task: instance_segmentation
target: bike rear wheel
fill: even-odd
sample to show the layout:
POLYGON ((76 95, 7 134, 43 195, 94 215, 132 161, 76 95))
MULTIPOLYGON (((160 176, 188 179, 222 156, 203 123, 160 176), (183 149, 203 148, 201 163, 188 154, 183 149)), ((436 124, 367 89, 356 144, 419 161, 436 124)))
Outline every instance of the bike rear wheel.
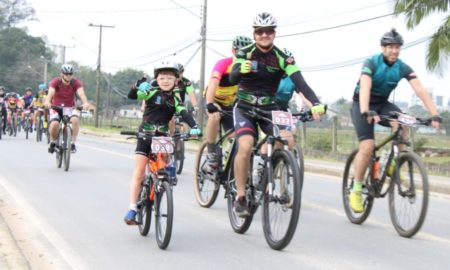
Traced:
POLYGON ((169 244, 172 232, 173 220, 173 199, 172 188, 167 181, 162 181, 158 190, 155 195, 155 229, 156 239, 158 246, 162 249, 166 249, 169 244))
POLYGON ((203 171, 203 166, 205 166, 207 161, 207 141, 203 142, 198 151, 196 158, 195 168, 194 183, 194 191, 196 199, 199 205, 203 207, 208 208, 213 205, 217 198, 219 192, 220 186, 217 172, 214 176, 213 176, 203 171))
POLYGON ((412 152, 405 152, 400 155, 398 162, 399 171, 393 174, 397 179, 392 183, 393 187, 389 190, 389 207, 391 220, 397 232, 404 237, 409 238, 415 235, 420 229, 424 222, 427 213, 429 194, 429 187, 427 171, 420 157, 416 154, 412 152))
POLYGON ((28 141, 29 133, 30 124, 28 119, 25 119, 24 126, 25 136, 28 141))
MULTIPOLYGON (((362 195, 363 199, 364 209, 362 213, 357 213, 352 210, 349 201, 350 193, 352 190, 355 179, 354 172, 354 161, 358 150, 354 150, 347 159, 344 171, 342 187, 342 191, 343 205, 347 216, 350 221, 355 224, 362 224, 366 220, 370 213, 373 206, 374 197, 369 194, 367 187, 363 187, 362 195)), ((366 171, 366 175, 368 174, 366 171)))
POLYGON ((70 126, 68 125, 67 124, 64 130, 64 153, 63 157, 64 161, 64 170, 67 171, 68 171, 70 164, 71 151, 72 135, 72 130, 70 126))
POLYGON ((270 183, 266 180, 264 184, 263 223, 263 230, 267 242, 272 249, 281 250, 289 244, 295 233, 300 213, 301 203, 301 194, 303 179, 299 170, 298 161, 291 152, 284 150, 275 150, 272 157, 273 171, 273 182, 270 183), (272 195, 269 194, 269 189, 271 189, 272 195))
POLYGON ((183 169, 185 154, 185 143, 183 139, 177 138, 175 142, 175 159, 177 171, 177 174, 181 174, 183 169))

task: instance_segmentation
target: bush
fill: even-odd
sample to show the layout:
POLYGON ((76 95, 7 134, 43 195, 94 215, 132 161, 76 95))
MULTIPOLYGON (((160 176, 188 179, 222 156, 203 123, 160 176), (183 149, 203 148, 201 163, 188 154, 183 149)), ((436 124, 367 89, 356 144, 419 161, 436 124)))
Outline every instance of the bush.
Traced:
POLYGON ((415 140, 414 141, 414 146, 415 150, 416 150, 420 151, 424 149, 424 146, 428 143, 428 139, 427 139, 423 137, 419 138, 415 140))
POLYGON ((328 151, 328 152, 332 150, 331 140, 331 136, 328 134, 315 134, 312 136, 311 132, 307 138, 306 143, 306 147, 309 148, 316 150, 323 151, 328 151))

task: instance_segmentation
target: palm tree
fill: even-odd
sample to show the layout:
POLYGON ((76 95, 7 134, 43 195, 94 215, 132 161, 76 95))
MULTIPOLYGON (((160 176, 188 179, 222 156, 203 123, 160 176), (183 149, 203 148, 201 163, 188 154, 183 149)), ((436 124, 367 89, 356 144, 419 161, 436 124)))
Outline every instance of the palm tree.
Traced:
MULTIPOLYGON (((409 30, 413 29, 420 24, 422 20, 431 15, 437 13, 448 13, 450 5, 450 0, 397 0, 394 9, 395 15, 405 14, 407 23, 406 25, 409 30)), ((449 56, 450 56, 450 14, 444 20, 435 33, 431 37, 431 39, 428 45, 428 50, 426 58, 427 69, 430 71, 435 72, 442 76, 449 56)))

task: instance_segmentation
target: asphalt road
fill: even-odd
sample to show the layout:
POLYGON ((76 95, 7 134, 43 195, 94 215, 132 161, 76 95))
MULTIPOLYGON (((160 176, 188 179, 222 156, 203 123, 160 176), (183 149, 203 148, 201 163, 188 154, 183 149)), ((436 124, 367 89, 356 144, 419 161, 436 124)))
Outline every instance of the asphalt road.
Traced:
POLYGON ((259 210, 247 234, 240 235, 233 232, 228 220, 226 204, 222 191, 215 205, 209 209, 200 208, 195 201, 192 185, 194 155, 187 153, 185 168, 174 190, 175 219, 172 237, 169 247, 164 251, 157 248, 153 226, 148 237, 140 236, 136 226, 126 226, 122 219, 128 207, 129 185, 133 167, 134 144, 119 143, 96 137, 81 136, 78 145, 78 152, 72 156, 71 169, 67 172, 56 168, 55 157, 47 153, 47 146, 43 143, 36 143, 34 138, 26 141, 22 133, 17 138, 5 137, 0 142, 0 180, 2 200, 7 202, 9 209, 2 209, 2 214, 31 266, 60 269, 225 269, 448 269, 450 262, 450 197, 446 195, 432 194, 426 221, 420 232, 412 240, 399 237, 390 222, 386 199, 377 200, 370 217, 363 225, 353 225, 347 220, 342 206, 340 178, 317 174, 306 174, 304 187, 300 220, 293 241, 281 252, 270 249, 264 239, 259 210))

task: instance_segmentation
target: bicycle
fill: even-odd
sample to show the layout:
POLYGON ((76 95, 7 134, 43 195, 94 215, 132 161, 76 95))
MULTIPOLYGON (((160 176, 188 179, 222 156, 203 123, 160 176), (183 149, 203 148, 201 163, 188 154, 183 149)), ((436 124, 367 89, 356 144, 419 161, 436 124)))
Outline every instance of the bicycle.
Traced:
POLYGON ((382 120, 398 122, 399 128, 381 142, 375 146, 371 156, 368 169, 365 174, 362 191, 364 206, 364 211, 361 213, 355 213, 351 208, 349 202, 349 196, 355 180, 352 169, 352 165, 358 150, 354 150, 347 159, 344 172, 342 189, 343 201, 345 212, 349 220, 355 224, 362 224, 370 214, 375 198, 382 198, 389 194, 389 209, 391 221, 398 234, 403 237, 409 238, 415 235, 420 229, 424 222, 428 206, 429 190, 428 177, 425 165, 419 156, 411 150, 399 151, 399 144, 409 145, 409 142, 403 140, 402 136, 405 126, 426 125, 430 125, 431 121, 430 119, 419 118, 404 114, 395 112, 391 112, 388 116, 379 116, 382 120), (376 153, 390 142, 392 141, 385 164, 379 164, 380 157, 376 153), (394 170, 389 177, 388 173, 393 161, 395 164, 394 170), (416 204, 418 209, 413 209, 416 204), (417 213, 417 217, 412 216, 417 213))
MULTIPOLYGON (((64 163, 64 170, 68 171, 70 164, 71 151, 72 137, 72 128, 69 115, 65 113, 65 109, 73 109, 70 107, 52 106, 50 107, 58 113, 61 120, 59 123, 59 130, 55 149, 56 157, 56 164, 57 168, 61 168, 63 161, 64 163)), ((77 110, 81 110, 83 107, 76 107, 77 110)))
POLYGON ((25 137, 27 140, 29 136, 29 132, 31 131, 32 128, 31 119, 30 113, 31 115, 31 110, 29 109, 24 109, 23 111, 24 115, 23 124, 23 128, 25 133, 25 137))
POLYGON ((166 249, 169 244, 171 238, 173 222, 173 192, 172 187, 177 183, 176 179, 173 154, 174 150, 174 144, 173 139, 188 140, 188 134, 175 134, 171 137, 156 136, 148 133, 131 131, 121 131, 120 135, 130 135, 145 140, 152 140, 152 153, 147 164, 146 175, 142 185, 137 204, 136 220, 138 224, 139 231, 142 236, 148 236, 151 223, 151 215, 153 210, 155 217, 155 232, 157 245, 161 249, 166 249))
MULTIPOLYGON (((249 206, 250 215, 243 217, 239 217, 235 212, 233 208, 233 203, 236 199, 237 195, 236 183, 233 170, 230 170, 230 174, 228 178, 229 190, 227 198, 228 212, 231 225, 234 231, 238 233, 243 233, 247 231, 250 225, 254 215, 259 205, 263 204, 263 230, 266 241, 272 249, 280 250, 287 246, 292 239, 296 229, 299 217, 301 205, 301 194, 303 182, 303 178, 299 171, 299 166, 292 153, 288 150, 287 141, 281 137, 278 125, 291 125, 291 119, 287 117, 289 112, 275 111, 272 112, 272 119, 266 117, 268 112, 264 111, 252 106, 245 106, 241 104, 237 107, 247 110, 247 114, 253 118, 272 123, 274 128, 274 135, 267 136, 267 158, 261 158, 262 162, 257 170, 263 170, 259 177, 255 177, 254 173, 249 174, 247 182, 246 196, 249 206), (283 149, 275 149, 275 142, 279 142, 283 145, 283 149), (284 218, 287 224, 282 224, 284 218), (258 182, 256 178, 261 178, 258 182)), ((259 151, 263 141, 259 141, 253 149, 251 159, 251 165, 255 156, 261 156, 259 151)), ((252 164, 250 172, 254 172, 252 164)), ((233 165, 234 156, 232 162, 233 165)))
POLYGON ((17 136, 18 128, 18 113, 17 109, 10 109, 10 116, 8 120, 7 118, 7 131, 9 135, 9 136, 13 136, 15 137, 17 136))

